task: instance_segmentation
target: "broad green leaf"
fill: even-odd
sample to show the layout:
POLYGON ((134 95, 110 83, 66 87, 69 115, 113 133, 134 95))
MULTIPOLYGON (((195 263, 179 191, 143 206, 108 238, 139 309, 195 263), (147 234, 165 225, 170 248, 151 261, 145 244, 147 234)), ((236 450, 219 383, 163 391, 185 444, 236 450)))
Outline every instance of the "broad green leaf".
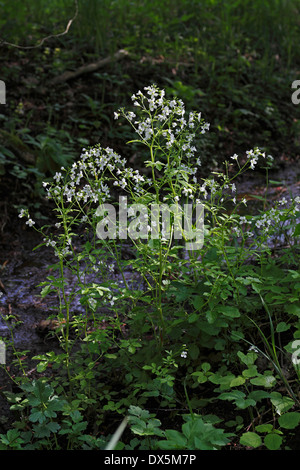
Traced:
POLYGON ((271 375, 261 375, 250 380, 250 382, 254 385, 263 386, 267 388, 269 388, 275 385, 276 381, 275 377, 271 375))
POLYGON ((208 363, 206 362, 202 364, 201 367, 204 372, 208 372, 211 368, 211 365, 208 363))
POLYGON ((257 370, 257 366, 256 365, 252 365, 254 366, 250 366, 247 370, 246 368, 242 373, 243 377, 249 378, 257 376, 258 372, 257 370))
POLYGON ((268 424, 257 425, 255 428, 255 430, 261 433, 265 432, 270 433, 273 429, 273 425, 268 423, 268 424))
POLYGON ((285 311, 291 315, 294 315, 300 317, 300 304, 298 303, 292 303, 294 304, 289 304, 285 306, 285 311))
POLYGON ((197 382, 199 383, 203 383, 207 382, 208 378, 202 371, 198 371, 193 373, 192 372, 192 376, 196 376, 197 378, 197 382))
POLYGON ((241 361, 248 366, 253 365, 254 365, 255 362, 258 356, 257 353, 253 352, 249 352, 246 356, 243 352, 239 351, 238 350, 237 354, 241 361))
POLYGON ((260 436, 256 433, 252 432, 247 432, 243 434, 242 435, 240 439, 240 443, 245 446, 250 447, 256 448, 262 445, 262 441, 260 436))
POLYGON ((252 398, 256 402, 266 398, 270 398, 270 392, 268 392, 264 390, 255 390, 251 392, 250 392, 248 396, 248 398, 252 398))
POLYGON ((274 433, 270 433, 265 436, 264 441, 265 446, 270 450, 276 450, 280 449, 283 439, 280 435, 274 433))
POLYGON ((219 311, 224 315, 231 318, 236 318, 240 317, 240 313, 238 309, 235 307, 227 306, 223 306, 220 308, 218 308, 218 312, 219 311))
POLYGON ((245 379, 244 377, 240 376, 239 376, 235 378, 231 381, 230 386, 231 387, 238 387, 240 385, 244 384, 246 380, 245 379))
POLYGON ((278 421, 281 427, 285 428, 286 429, 293 429, 297 427, 299 425, 300 421, 300 413, 298 412, 288 412, 279 417, 278 421))
POLYGON ((276 332, 283 332, 288 330, 289 328, 290 330, 291 325, 289 325, 285 322, 282 322, 278 323, 278 324, 276 328, 276 332))
POLYGON ((275 406, 277 414, 281 415, 286 412, 294 406, 294 400, 291 398, 286 396, 282 396, 279 392, 272 392, 270 396, 271 400, 271 403, 275 406))
POLYGON ((237 407, 241 409, 245 409, 249 407, 250 406, 255 406, 256 404, 256 402, 252 399, 246 398, 248 399, 237 399, 235 403, 237 407))

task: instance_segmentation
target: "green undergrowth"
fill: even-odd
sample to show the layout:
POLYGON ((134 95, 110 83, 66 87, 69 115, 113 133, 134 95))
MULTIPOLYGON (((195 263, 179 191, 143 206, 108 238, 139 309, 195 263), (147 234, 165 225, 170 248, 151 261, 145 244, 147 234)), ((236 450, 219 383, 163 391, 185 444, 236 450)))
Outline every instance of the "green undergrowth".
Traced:
POLYGON ((14 418, 7 431, 0 435, 0 449, 149 449, 169 449, 206 450, 259 448, 272 450, 293 448, 293 439, 300 422, 299 398, 300 290, 299 254, 299 197, 270 202, 265 199, 256 214, 247 214, 247 199, 239 199, 237 177, 258 167, 270 168, 274 159, 258 148, 247 151, 245 157, 235 154, 224 157, 223 170, 202 178, 201 159, 194 143, 205 137, 209 127, 199 112, 188 112, 180 98, 169 96, 155 85, 133 94, 129 111, 123 108, 115 111, 114 119, 125 121, 134 134, 130 144, 145 156, 143 169, 136 169, 110 147, 95 146, 83 149, 80 158, 71 166, 55 173, 54 179, 43 184, 57 221, 53 226, 42 226, 32 218, 27 207, 21 208, 20 217, 41 235, 40 253, 44 246, 52 247, 57 258, 46 279, 40 281, 41 297, 57 298, 48 333, 49 351, 33 356, 37 370, 29 375, 26 357, 30 357, 30 351, 17 351, 13 344, 14 330, 7 345, 14 353, 13 373, 11 364, 3 365, 13 389, 1 391, 9 403, 14 418), (147 212, 159 203, 172 210, 167 226, 161 221, 147 212), (193 216, 183 223, 178 221, 181 205, 193 208, 193 216), (123 209, 128 217, 125 224, 120 215, 123 209), (273 240, 285 240, 276 247, 273 240))

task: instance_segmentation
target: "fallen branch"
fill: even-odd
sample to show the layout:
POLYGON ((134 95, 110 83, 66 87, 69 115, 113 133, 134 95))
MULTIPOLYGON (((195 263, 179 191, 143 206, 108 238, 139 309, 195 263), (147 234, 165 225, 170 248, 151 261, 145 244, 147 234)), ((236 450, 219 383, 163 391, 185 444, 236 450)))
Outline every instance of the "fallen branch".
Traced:
POLYGON ((88 64, 80 67, 74 71, 68 71, 56 77, 50 81, 50 85, 54 85, 65 82, 71 79, 77 78, 77 77, 87 73, 91 73, 108 64, 112 62, 120 60, 130 54, 125 50, 121 49, 111 56, 99 60, 93 63, 88 64))

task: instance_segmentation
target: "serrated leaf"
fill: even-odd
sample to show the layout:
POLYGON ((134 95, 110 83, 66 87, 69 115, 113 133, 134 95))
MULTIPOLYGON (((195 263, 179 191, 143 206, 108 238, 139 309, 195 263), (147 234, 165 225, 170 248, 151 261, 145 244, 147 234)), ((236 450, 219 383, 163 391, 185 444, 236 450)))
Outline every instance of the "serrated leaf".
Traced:
POLYGON ((32 411, 30 415, 29 420, 34 423, 38 421, 41 425, 44 421, 45 422, 46 419, 43 413, 39 411, 32 411))

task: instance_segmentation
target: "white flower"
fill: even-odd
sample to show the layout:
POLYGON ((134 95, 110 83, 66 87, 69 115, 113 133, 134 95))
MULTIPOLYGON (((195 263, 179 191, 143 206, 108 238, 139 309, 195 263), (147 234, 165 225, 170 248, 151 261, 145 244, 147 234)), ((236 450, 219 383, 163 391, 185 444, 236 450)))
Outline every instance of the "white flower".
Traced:
POLYGON ((19 218, 23 218, 26 214, 26 213, 25 209, 21 209, 21 210, 18 216, 19 218))
POLYGON ((58 182, 59 182, 62 176, 63 175, 59 172, 58 172, 54 175, 53 179, 54 179, 58 182))
POLYGON ((206 130, 209 130, 210 125, 209 123, 205 123, 202 127, 201 129, 201 133, 204 134, 206 130))
POLYGON ((30 227, 34 225, 35 223, 32 219, 28 219, 26 222, 26 224, 30 225, 28 226, 30 227))
POLYGON ((119 114, 116 112, 114 112, 114 118, 116 121, 119 117, 119 114))
POLYGON ((183 358, 186 358, 187 356, 187 351, 183 351, 181 354, 182 359, 183 358))
POLYGON ((192 194, 192 189, 190 188, 183 188, 183 193, 187 196, 188 194, 190 198, 192 194))
POLYGON ((287 200, 284 196, 279 202, 279 205, 282 205, 287 204, 287 200))

